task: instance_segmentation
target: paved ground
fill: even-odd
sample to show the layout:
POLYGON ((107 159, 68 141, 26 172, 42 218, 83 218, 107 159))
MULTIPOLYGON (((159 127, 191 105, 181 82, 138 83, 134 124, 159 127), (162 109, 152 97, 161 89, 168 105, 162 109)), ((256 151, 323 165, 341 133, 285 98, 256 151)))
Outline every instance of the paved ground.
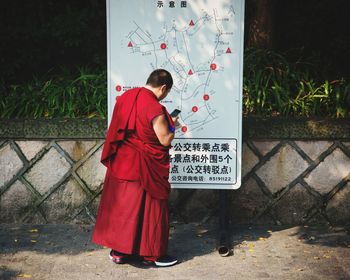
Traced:
POLYGON ((212 225, 180 224, 174 223, 171 230, 170 253, 179 257, 181 264, 168 268, 152 268, 144 269, 137 263, 121 265, 117 265, 111 262, 108 257, 109 249, 95 245, 90 242, 92 226, 82 225, 11 225, 1 224, 0 231, 0 279, 74 279, 175 279, 179 280, 192 279, 298 279, 317 280, 322 279, 333 280, 350 279, 350 233, 343 228, 307 227, 294 227, 290 228, 274 227, 242 227, 233 229, 230 235, 234 246, 233 255, 224 258, 219 256, 215 249, 216 243, 216 232, 212 225))

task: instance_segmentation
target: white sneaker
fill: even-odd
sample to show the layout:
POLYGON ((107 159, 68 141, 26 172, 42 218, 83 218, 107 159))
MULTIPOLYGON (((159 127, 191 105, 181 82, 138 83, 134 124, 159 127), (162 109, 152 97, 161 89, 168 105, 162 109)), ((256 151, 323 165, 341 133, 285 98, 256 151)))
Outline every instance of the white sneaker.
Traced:
POLYGON ((155 262, 154 260, 154 265, 161 267, 166 267, 174 265, 178 262, 178 259, 172 256, 170 256, 166 255, 166 256, 159 257, 155 262))

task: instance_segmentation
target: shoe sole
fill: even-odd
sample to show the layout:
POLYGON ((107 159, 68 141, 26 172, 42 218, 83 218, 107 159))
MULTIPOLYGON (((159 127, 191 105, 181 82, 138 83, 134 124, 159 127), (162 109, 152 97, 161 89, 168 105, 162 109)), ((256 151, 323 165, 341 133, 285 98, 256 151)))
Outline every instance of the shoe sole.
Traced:
POLYGON ((157 266, 162 267, 166 267, 174 265, 179 261, 177 260, 174 261, 165 263, 155 261, 154 264, 157 266))

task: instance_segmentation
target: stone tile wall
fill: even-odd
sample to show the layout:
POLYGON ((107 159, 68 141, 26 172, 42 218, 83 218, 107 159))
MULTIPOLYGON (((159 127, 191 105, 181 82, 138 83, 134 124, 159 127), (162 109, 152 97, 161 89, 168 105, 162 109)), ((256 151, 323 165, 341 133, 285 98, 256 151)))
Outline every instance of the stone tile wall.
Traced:
MULTIPOLYGON (((232 223, 245 224, 276 224, 291 225, 325 223, 336 225, 350 225, 350 141, 345 136, 338 139, 301 139, 290 139, 271 137, 273 139, 261 139, 267 135, 246 138, 243 145, 242 173, 243 177, 241 189, 225 192, 229 195, 230 205, 229 210, 232 223)), ((16 137, 0 139, 0 223, 94 223, 106 171, 100 160, 103 143, 103 137, 92 139, 88 136, 84 139, 55 139, 45 136, 39 139, 16 137)), ((219 190, 181 190, 173 189, 170 201, 172 219, 187 221, 208 221, 216 219, 219 209, 219 190)))
POLYGON ((105 167, 99 163, 103 140, 86 141, 82 140, 75 141, 67 140, 33 141, 17 141, 9 140, 2 143, 0 147, 0 222, 13 223, 69 223, 80 222, 89 223, 93 221, 105 173, 105 167))

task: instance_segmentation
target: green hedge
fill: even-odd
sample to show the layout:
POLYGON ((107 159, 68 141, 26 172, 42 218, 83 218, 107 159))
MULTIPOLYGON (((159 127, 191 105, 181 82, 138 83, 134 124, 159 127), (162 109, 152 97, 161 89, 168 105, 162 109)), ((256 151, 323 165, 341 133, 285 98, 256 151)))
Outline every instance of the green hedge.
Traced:
POLYGON ((305 58, 301 56, 300 50, 296 52, 290 52, 283 55, 267 50, 248 49, 245 51, 244 66, 244 113, 248 115, 269 116, 304 116, 345 117, 349 115, 350 109, 350 84, 343 79, 338 79, 329 81, 324 77, 324 73, 327 72, 324 65, 319 65, 319 61, 317 57, 305 58))
POLYGON ((58 117, 81 118, 90 118, 94 117, 101 118, 106 118, 107 112, 107 94, 106 71, 102 71, 87 69, 80 69, 80 74, 76 77, 72 77, 71 73, 65 72, 59 76, 51 77, 51 79, 44 79, 34 78, 31 83, 20 85, 2 86, 1 91, 4 92, 5 98, 0 101, 0 117, 5 118, 54 118, 58 117))
MULTIPOLYGON (((244 115, 267 116, 299 116, 346 117, 350 114, 350 84, 343 79, 328 81, 322 77, 322 67, 317 64, 317 60, 310 59, 303 59, 299 56, 294 54, 279 54, 271 51, 254 49, 245 50, 244 64, 243 107, 244 115)), ((35 78, 29 83, 21 85, 10 85, 0 84, 2 95, 6 97, 0 100, 0 118, 54 118, 58 117, 93 118, 106 118, 107 112, 107 94, 106 71, 97 69, 79 69, 79 76, 64 71, 58 76, 52 76, 48 78, 35 78)))

